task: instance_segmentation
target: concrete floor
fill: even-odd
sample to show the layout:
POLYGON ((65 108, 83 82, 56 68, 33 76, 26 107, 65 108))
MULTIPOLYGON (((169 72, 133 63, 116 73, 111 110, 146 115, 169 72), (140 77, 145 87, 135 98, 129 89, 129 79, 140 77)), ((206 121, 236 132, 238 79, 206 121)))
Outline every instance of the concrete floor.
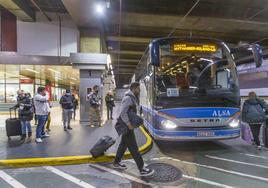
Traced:
MULTIPOLYGON (((26 187, 32 188, 60 187, 98 187, 100 188, 123 187, 194 187, 198 188, 221 187, 266 188, 268 183, 268 152, 265 150, 259 151, 252 147, 246 144, 240 139, 231 140, 212 142, 201 142, 161 143, 155 144, 151 151, 144 155, 145 164, 156 163, 166 163, 181 169, 186 177, 180 181, 163 184, 150 181, 150 178, 140 178, 133 160, 127 160, 123 162, 130 167, 125 171, 113 171, 110 164, 90 164, 48 167, 24 168, 14 169, 2 169, 0 172, 0 187, 5 188, 13 187, 3 180, 2 172, 13 178, 18 182, 26 187)), ((16 183, 15 187, 19 187, 16 183)))
POLYGON ((111 164, 89 164, 64 166, 44 167, 9 169, 0 169, 0 188, 19 187, 39 188, 56 187, 60 188, 89 187, 109 188, 114 187, 132 187, 136 188, 145 187, 186 187, 203 188, 222 187, 261 188, 268 188, 268 151, 264 149, 260 151, 249 145, 240 139, 227 140, 210 142, 154 142, 153 149, 143 156, 146 164, 157 163, 164 163, 169 164, 182 170, 184 177, 179 181, 162 184, 160 183, 151 181, 150 178, 140 178, 137 169, 133 160, 127 160, 123 162, 129 167, 126 171, 115 171, 111 168, 111 164))

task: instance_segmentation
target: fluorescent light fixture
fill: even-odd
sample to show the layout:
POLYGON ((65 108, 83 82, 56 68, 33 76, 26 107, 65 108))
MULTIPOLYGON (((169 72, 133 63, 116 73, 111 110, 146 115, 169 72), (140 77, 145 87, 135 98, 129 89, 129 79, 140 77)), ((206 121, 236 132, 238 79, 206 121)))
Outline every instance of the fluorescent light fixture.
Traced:
POLYGON ((27 71, 33 72, 38 74, 41 73, 32 69, 26 68, 27 71))
POLYGON ((96 11, 99 15, 103 15, 104 11, 104 6, 103 8, 102 4, 98 3, 100 4, 96 4, 96 11))
POLYGON ((47 69, 51 71, 52 71, 52 72, 60 74, 60 72, 50 68, 47 69))
POLYGON ((70 77, 70 79, 74 80, 78 80, 76 78, 70 77))
POLYGON ((69 83, 74 85, 76 83, 73 82, 71 82, 69 83))
POLYGON ((55 77, 56 80, 63 80, 63 79, 59 77, 55 77))

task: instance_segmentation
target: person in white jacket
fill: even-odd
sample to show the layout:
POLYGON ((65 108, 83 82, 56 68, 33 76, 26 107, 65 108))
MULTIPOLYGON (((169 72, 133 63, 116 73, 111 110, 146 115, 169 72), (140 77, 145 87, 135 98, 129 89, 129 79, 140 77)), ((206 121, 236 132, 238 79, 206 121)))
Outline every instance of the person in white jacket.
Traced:
POLYGON ((44 127, 48 117, 48 114, 50 111, 48 96, 46 94, 45 88, 43 87, 38 87, 37 92, 37 93, 34 98, 34 103, 36 115, 38 120, 38 124, 36 130, 36 142, 41 144, 42 140, 41 138, 48 137, 50 136, 44 132, 44 127))

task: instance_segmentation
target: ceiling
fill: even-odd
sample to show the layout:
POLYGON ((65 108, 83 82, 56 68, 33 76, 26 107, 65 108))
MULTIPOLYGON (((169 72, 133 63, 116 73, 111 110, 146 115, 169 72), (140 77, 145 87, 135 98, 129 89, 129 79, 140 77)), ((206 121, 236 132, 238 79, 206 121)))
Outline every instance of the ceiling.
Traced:
POLYGON ((172 36, 195 36, 216 38, 221 39, 232 45, 237 45, 241 40, 249 43, 258 41, 266 49, 268 45, 268 0, 177 0, 121 0, 122 4, 121 25, 120 22, 120 0, 37 0, 24 0, 31 8, 37 11, 38 9, 33 5, 32 1, 36 2, 42 11, 49 11, 70 14, 77 26, 85 28, 96 27, 96 21, 101 23, 97 27, 101 27, 101 31, 104 35, 108 51, 112 58, 112 62, 116 78, 117 86, 122 86, 130 81, 130 79, 143 53, 151 39, 166 36, 173 31, 172 36), (110 7, 106 9, 103 16, 98 18, 94 15, 94 3, 101 2, 106 5, 109 2, 110 7), (183 18, 191 8, 192 10, 183 21, 183 18))

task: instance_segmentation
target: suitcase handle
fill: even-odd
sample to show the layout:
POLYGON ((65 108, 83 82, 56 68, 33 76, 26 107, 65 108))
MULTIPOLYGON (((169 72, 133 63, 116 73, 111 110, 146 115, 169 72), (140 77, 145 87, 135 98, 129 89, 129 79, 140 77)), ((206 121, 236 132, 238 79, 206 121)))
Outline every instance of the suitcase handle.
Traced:
POLYGON ((15 114, 15 118, 17 118, 16 109, 15 107, 11 107, 10 109, 9 107, 10 117, 11 119, 12 117, 11 111, 14 110, 15 114))

